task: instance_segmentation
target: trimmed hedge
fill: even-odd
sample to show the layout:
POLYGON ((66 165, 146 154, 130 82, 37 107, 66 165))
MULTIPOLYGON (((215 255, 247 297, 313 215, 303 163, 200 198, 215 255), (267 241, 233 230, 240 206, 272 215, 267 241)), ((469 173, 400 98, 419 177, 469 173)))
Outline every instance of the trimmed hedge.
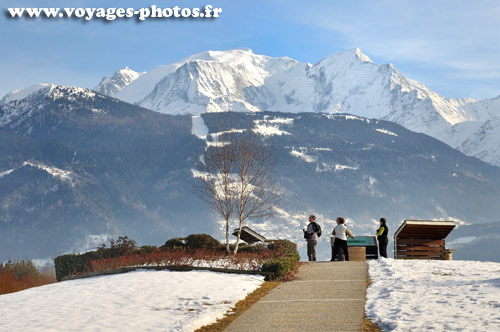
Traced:
POLYGON ((300 257, 298 253, 296 244, 290 241, 286 240, 269 240, 267 246, 269 250, 275 251, 279 253, 280 257, 270 259, 264 262, 262 268, 262 272, 267 272, 272 274, 266 276, 266 280, 274 280, 279 279, 295 269, 299 261, 300 257))
POLYGON ((240 253, 244 252, 245 253, 264 253, 264 252, 269 249, 264 245, 262 244, 248 245, 244 244, 240 244, 238 251, 240 253))
POLYGON ((297 250, 297 245, 294 243, 288 240, 271 240, 267 242, 267 246, 269 250, 277 252, 281 254, 282 255, 294 255, 298 253, 297 250))
MULTIPOLYGON (((131 240, 126 237, 120 237, 117 241, 111 240, 111 246, 109 247, 102 245, 95 251, 88 252, 81 254, 69 254, 56 257, 54 261, 56 277, 59 282, 66 277, 85 272, 90 272, 91 269, 90 262, 94 260, 117 257, 132 253, 138 254, 145 253, 150 253, 157 249, 155 246, 143 246, 139 248, 135 248, 135 241, 131 240)), ((266 260, 262 267, 262 272, 270 272, 265 280, 272 280, 279 279, 295 269, 299 261, 299 257, 296 244, 287 240, 271 240, 263 244, 249 245, 241 244, 238 252, 255 253, 264 253, 268 250, 276 252, 278 257, 266 260)), ((225 246, 211 236, 206 234, 193 234, 185 238, 173 238, 167 241, 160 249, 188 249, 225 250, 225 246)), ((234 244, 230 248, 234 250, 234 244)))
POLYGON ((57 281, 61 281, 65 277, 73 275, 76 273, 80 273, 88 271, 90 268, 90 261, 98 259, 103 257, 96 251, 93 251, 82 254, 68 254, 59 256, 54 259, 54 261, 56 276, 57 281))
POLYGON ((173 249, 175 250, 180 249, 184 249, 185 247, 185 238, 177 237, 176 238, 172 238, 166 241, 164 245, 159 248, 162 249, 173 249))
POLYGON ((281 278, 291 271, 295 270, 300 258, 298 253, 296 254, 287 256, 283 256, 265 261, 262 267, 262 272, 268 272, 272 274, 266 276, 266 280, 275 280, 281 278))
POLYGON ((221 247, 221 243, 217 240, 211 236, 207 234, 193 234, 186 237, 185 242, 187 248, 190 249, 204 249, 215 250, 220 248, 221 247))

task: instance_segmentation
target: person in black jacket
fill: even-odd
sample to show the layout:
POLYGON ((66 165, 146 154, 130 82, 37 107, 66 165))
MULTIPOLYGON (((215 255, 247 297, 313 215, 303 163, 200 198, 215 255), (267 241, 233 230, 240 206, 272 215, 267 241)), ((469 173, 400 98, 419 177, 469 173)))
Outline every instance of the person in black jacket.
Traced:
POLYGON ((384 218, 380 218, 380 226, 377 230, 376 236, 377 235, 380 256, 383 257, 387 258, 388 233, 389 230, 387 225, 386 224, 386 219, 384 218))

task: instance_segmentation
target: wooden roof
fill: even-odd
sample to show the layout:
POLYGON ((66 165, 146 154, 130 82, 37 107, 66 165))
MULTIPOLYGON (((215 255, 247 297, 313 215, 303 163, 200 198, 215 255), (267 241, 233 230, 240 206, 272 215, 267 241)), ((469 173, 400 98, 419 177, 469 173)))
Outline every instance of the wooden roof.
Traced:
POLYGON ((394 236, 395 238, 406 239, 430 239, 441 240, 446 238, 449 234, 456 226, 453 221, 444 221, 422 220, 405 220, 396 232, 394 236))
MULTIPOLYGON (((246 226, 243 226, 241 232, 240 239, 244 241, 249 244, 258 242, 262 242, 266 241, 266 238, 246 226)), ((238 229, 235 229, 232 235, 237 236, 238 234, 238 229)))

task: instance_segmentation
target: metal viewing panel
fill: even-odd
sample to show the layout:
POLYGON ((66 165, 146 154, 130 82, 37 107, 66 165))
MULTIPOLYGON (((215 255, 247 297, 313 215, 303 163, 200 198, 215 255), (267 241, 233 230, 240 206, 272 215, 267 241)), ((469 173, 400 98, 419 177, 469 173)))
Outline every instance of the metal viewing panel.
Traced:
POLYGON ((376 245, 375 238, 371 236, 358 236, 353 239, 348 238, 348 241, 347 239, 348 246, 356 247, 357 246, 366 246, 364 247, 370 246, 374 246, 376 245))

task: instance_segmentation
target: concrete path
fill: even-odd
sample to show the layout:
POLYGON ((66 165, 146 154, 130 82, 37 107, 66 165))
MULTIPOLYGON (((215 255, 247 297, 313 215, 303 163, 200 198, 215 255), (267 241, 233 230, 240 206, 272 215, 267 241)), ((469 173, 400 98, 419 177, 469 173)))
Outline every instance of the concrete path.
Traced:
POLYGON ((303 332, 312 331, 316 332, 325 331, 360 331, 364 312, 366 284, 368 269, 365 262, 315 262, 313 263, 306 263, 301 266, 295 280, 283 283, 274 289, 233 322, 225 331, 230 332, 298 331, 303 332))

